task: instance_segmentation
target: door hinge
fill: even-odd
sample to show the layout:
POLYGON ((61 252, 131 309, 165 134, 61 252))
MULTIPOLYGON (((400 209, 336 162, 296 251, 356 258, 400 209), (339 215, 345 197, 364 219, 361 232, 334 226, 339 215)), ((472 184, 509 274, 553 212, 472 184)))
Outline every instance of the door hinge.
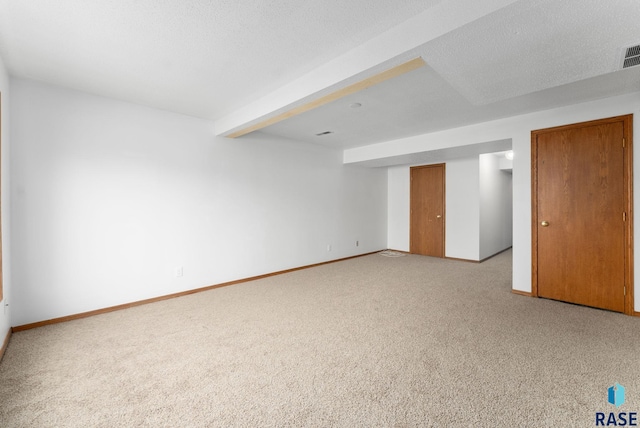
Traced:
POLYGON ((623 214, 623 222, 626 222, 626 212, 621 213, 623 214))
POLYGON ((624 295, 626 296, 626 286, 623 287, 624 291, 624 295))
POLYGON ((623 138, 622 141, 622 146, 624 149, 625 145, 625 138, 623 138))

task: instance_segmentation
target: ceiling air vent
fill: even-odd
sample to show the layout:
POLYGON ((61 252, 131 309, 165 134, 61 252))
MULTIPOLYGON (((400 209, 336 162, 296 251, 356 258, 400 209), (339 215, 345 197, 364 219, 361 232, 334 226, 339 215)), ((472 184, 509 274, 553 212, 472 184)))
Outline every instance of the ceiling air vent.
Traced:
POLYGON ((623 64, 622 69, 627 68, 635 66, 640 65, 640 44, 626 48, 623 60, 623 64))

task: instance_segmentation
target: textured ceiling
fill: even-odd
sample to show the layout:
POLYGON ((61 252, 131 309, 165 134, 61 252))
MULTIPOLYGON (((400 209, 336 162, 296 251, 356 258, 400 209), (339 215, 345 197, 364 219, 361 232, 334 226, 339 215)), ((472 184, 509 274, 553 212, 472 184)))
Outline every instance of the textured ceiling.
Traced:
POLYGON ((12 75, 29 78, 195 116, 212 119, 278 87, 439 2, 439 0, 403 0, 391 2, 378 0, 248 1, 224 0, 99 0, 32 0, 24 1, 0 0, 0 54, 12 75))
POLYGON ((640 66, 602 75, 483 105, 474 105, 431 68, 427 66, 362 91, 261 130, 266 133, 336 148, 350 148, 412 136, 537 111, 628 93, 640 91, 640 66), (355 109, 348 107, 353 103, 360 103, 362 107, 355 109), (331 134, 320 136, 315 135, 330 130, 331 134))
POLYGON ((263 129, 262 132, 337 148, 353 147, 622 94, 640 91, 640 66, 620 71, 621 48, 640 42, 640 0, 408 0, 391 2, 380 0, 276 0, 272 1, 188 0, 100 0, 20 1, 0 0, 0 54, 12 76, 23 77, 215 121, 218 134, 262 121, 420 55, 427 66, 263 129), (348 108, 354 101, 363 104, 359 109, 348 108), (321 138, 314 134, 326 131, 334 132, 321 138))
POLYGON ((572 0, 554 1, 532 0, 513 4, 413 49, 412 54, 423 57, 427 66, 288 120, 265 128, 263 132, 332 147, 349 148, 447 129, 455 127, 633 92, 640 91, 640 66, 621 70, 622 48, 640 42, 640 2, 636 0, 572 0), (349 105, 355 102, 363 104, 359 109, 350 109, 349 105), (321 131, 333 131, 329 135, 315 136, 321 131))
POLYGON ((423 53, 429 64, 468 100, 474 104, 483 105, 617 71, 620 67, 621 47, 640 42, 640 2, 636 0, 552 0, 531 0, 514 4, 468 25, 461 31, 450 33, 424 46, 423 53))

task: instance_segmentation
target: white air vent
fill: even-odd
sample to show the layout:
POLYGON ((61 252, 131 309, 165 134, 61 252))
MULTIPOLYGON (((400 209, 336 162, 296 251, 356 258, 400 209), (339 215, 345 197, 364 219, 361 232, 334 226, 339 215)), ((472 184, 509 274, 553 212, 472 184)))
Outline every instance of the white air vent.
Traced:
POLYGON ((633 46, 629 47, 624 50, 624 56, 622 62, 622 69, 627 68, 635 66, 640 65, 640 44, 633 46))

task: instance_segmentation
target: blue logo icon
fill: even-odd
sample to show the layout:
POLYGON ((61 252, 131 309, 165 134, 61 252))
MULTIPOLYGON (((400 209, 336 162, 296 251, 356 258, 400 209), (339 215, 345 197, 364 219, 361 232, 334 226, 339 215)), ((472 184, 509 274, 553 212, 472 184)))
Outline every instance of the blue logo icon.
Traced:
MULTIPOLYGON (((626 411, 622 412, 595 412, 595 426, 623 426, 638 427, 638 412, 631 412, 626 411)), ((625 388, 617 382, 614 385, 608 388, 607 400, 610 404, 614 405, 619 409, 625 402, 625 388)))
POLYGON ((608 388, 608 402, 613 405, 614 405, 618 408, 625 403, 625 388, 617 382, 614 385, 608 388))

